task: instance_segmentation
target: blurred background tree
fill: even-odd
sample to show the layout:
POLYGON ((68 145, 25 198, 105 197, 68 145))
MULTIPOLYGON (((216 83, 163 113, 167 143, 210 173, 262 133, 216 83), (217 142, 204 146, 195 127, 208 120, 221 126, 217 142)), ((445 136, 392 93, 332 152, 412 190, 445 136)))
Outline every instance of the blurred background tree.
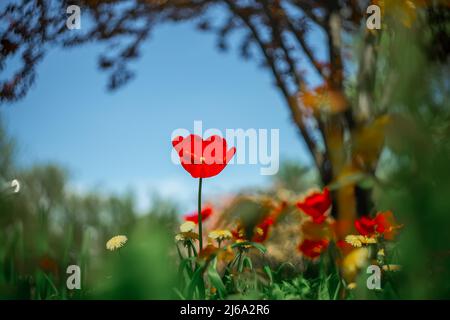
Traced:
POLYGON ((77 192, 72 189, 68 172, 59 166, 52 164, 37 164, 29 168, 16 168, 15 164, 15 142, 6 135, 3 125, 0 121, 0 162, 2 170, 0 174, 0 298, 39 299, 96 298, 173 298, 174 265, 168 253, 174 250, 172 236, 177 224, 178 209, 174 203, 155 196, 148 212, 138 212, 135 199, 132 193, 121 195, 105 194, 97 190, 77 192), (117 259, 117 252, 108 252, 105 247, 106 241, 118 234, 126 234, 132 241, 130 252, 117 259), (72 264, 80 265, 82 272, 82 291, 68 291, 66 285, 66 267, 72 264), (19 193, 13 193, 8 183, 14 177, 20 181, 21 189, 19 193), (130 265, 138 266, 139 272, 130 273, 130 265), (117 271, 114 276, 110 276, 113 269, 117 271), (131 273, 136 277, 129 279, 131 273))

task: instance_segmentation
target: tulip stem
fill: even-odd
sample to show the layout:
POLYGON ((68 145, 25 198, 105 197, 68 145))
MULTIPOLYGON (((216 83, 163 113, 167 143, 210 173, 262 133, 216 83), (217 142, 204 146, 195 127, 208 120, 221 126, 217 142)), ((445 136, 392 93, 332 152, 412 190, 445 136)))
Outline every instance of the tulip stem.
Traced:
POLYGON ((198 199, 198 220, 199 238, 199 254, 202 250, 203 246, 202 227, 202 220, 201 205, 201 201, 202 183, 202 179, 200 176, 199 180, 198 199))

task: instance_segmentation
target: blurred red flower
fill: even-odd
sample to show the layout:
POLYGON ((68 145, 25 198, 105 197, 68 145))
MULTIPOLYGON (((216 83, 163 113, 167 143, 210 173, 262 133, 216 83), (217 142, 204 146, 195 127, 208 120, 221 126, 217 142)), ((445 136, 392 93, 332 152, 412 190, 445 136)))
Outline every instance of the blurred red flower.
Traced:
POLYGON ((393 239, 395 235, 397 230, 403 226, 397 224, 393 215, 392 211, 386 211, 384 212, 380 212, 372 219, 366 216, 364 216, 359 219, 355 221, 355 226, 357 230, 361 235, 368 236, 373 236, 377 234, 383 235, 385 239, 389 240, 393 239))
POLYGON ((302 243, 300 244, 298 248, 300 252, 304 254, 306 256, 312 259, 317 257, 320 256, 323 251, 327 249, 329 241, 325 239, 319 240, 314 240, 304 239, 302 243))
MULTIPOLYGON (((202 218, 202 222, 209 218, 213 213, 213 208, 210 206, 205 206, 201 211, 202 218)), ((198 211, 195 211, 195 212, 188 214, 185 215, 184 218, 185 221, 190 221, 195 223, 198 224, 198 211)))
POLYGON ((252 241, 255 242, 261 243, 267 240, 269 234, 269 230, 272 225, 273 225, 274 221, 273 216, 268 216, 270 217, 267 217, 260 223, 255 227, 255 231, 252 238, 252 241))
POLYGON ((181 163, 184 169, 190 173, 193 178, 207 178, 215 176, 222 171, 234 155, 236 150, 235 147, 228 149, 226 140, 218 135, 211 136, 204 141, 200 136, 192 134, 184 138, 180 136, 176 137, 172 142, 173 147, 177 152, 180 158, 181 163))
POLYGON ((356 220, 355 223, 355 227, 360 234, 366 236, 371 236, 375 234, 375 230, 376 224, 375 218, 373 219, 372 219, 366 216, 362 216, 361 218, 356 220))
POLYGON ((339 240, 337 241, 336 242, 336 246, 341 250, 342 254, 346 255, 355 249, 354 248, 351 244, 350 244, 344 240, 339 240))
POLYGON ((232 230, 231 229, 232 236, 233 234, 233 239, 237 241, 245 241, 245 231, 244 227, 240 224, 238 224, 236 228, 232 230))
POLYGON ((39 261, 39 267, 45 272, 51 273, 55 275, 56 276, 58 276, 58 272, 59 268, 58 263, 53 259, 47 255, 44 255, 39 261))
POLYGON ((315 192, 306 197, 304 200, 297 203, 297 207, 301 210, 307 215, 312 217, 313 222, 319 224, 323 223, 327 217, 328 211, 330 210, 332 203, 328 188, 324 188, 322 193, 320 192, 315 192))

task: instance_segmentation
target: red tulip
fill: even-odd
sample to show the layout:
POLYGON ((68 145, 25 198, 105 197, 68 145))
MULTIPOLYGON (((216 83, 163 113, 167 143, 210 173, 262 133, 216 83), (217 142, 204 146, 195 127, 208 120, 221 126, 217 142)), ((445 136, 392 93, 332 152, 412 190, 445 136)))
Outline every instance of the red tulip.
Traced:
POLYGON ((322 252, 327 249, 329 241, 325 239, 319 240, 314 240, 304 239, 302 243, 300 244, 298 248, 300 252, 301 252, 306 256, 312 259, 313 259, 321 255, 322 252))
POLYGON ((387 211, 383 212, 378 212, 374 219, 364 216, 359 219, 355 221, 355 226, 357 230, 361 235, 368 236, 373 236, 377 234, 383 235, 386 239, 390 240, 394 238, 396 231, 402 226, 397 224, 393 215, 392 211, 387 211))
POLYGON ((261 243, 267 240, 269 233, 269 229, 272 224, 273 226, 274 221, 273 217, 270 216, 266 218, 260 223, 255 227, 255 231, 253 236, 252 241, 255 242, 261 243))
POLYGON ((375 234, 376 223, 375 219, 372 219, 366 216, 362 216, 361 218, 355 221, 355 226, 358 232, 362 235, 367 236, 371 236, 375 234))
MULTIPOLYGON (((212 215, 213 211, 212 207, 208 206, 201 210, 202 220, 202 222, 209 218, 212 215)), ((198 224, 199 219, 198 218, 198 211, 195 212, 190 214, 185 215, 184 218, 185 221, 191 221, 197 224, 198 224)))
POLYGON ((324 188, 322 193, 318 192, 315 192, 305 198, 304 200, 297 203, 297 207, 301 210, 307 215, 312 217, 313 222, 319 224, 323 223, 327 217, 327 216, 332 204, 328 188, 324 188))
POLYGON ((236 150, 234 146, 228 150, 226 140, 220 136, 214 135, 204 140, 200 136, 192 134, 184 138, 180 136, 176 137, 172 142, 173 146, 179 155, 183 168, 190 173, 193 178, 207 178, 215 176, 222 171, 234 155, 236 150))
POLYGON ((335 242, 337 247, 341 252, 341 254, 343 254, 345 256, 355 249, 353 246, 344 240, 339 240, 335 242))
POLYGON ((233 234, 233 239, 237 241, 245 241, 245 230, 243 226, 239 224, 238 225, 235 229, 231 230, 232 236, 233 234))

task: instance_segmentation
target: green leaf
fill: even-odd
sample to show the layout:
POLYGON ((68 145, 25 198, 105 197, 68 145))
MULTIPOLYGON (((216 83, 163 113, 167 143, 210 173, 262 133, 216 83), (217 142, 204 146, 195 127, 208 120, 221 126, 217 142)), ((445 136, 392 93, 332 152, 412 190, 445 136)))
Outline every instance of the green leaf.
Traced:
POLYGON ((267 250, 265 246, 259 243, 251 242, 250 243, 251 245, 256 248, 262 253, 263 253, 263 254, 267 252, 267 250))
POLYGON ((263 268, 264 272, 268 275, 269 279, 269 282, 271 286, 273 282, 273 275, 271 270, 269 266, 265 265, 263 268))
POLYGON ((279 277, 281 272, 282 271, 287 267, 292 268, 290 269, 294 270, 296 269, 294 265, 290 262, 283 262, 278 268, 276 272, 275 273, 276 276, 279 277))
POLYGON ((177 288, 173 288, 174 291, 177 296, 182 300, 186 300, 186 299, 183 295, 177 288))
MULTIPOLYGON (((202 286, 204 289, 203 272, 203 267, 198 267, 195 271, 192 278, 187 287, 185 297, 186 295, 188 299, 193 299, 195 290, 198 288, 201 292, 201 290, 202 286)), ((203 294, 200 292, 199 292, 201 296, 203 294)), ((203 293, 204 296, 204 291, 203 293)))
POLYGON ((340 288, 341 288, 341 281, 338 281, 338 283, 333 296, 333 300, 338 300, 340 288))
POLYGON ((58 290, 51 279, 48 276, 44 271, 43 273, 42 273, 44 277, 50 285, 54 292, 54 296, 58 296, 59 293, 58 290))
POLYGON ((187 273, 190 278, 193 276, 192 266, 192 262, 195 262, 195 257, 190 257, 192 258, 185 258, 180 262, 178 270, 180 275, 181 274, 182 274, 185 269, 187 273))
POLYGON ((247 241, 244 242, 241 242, 235 243, 231 245, 232 248, 248 246, 254 247, 260 251, 262 253, 266 253, 267 250, 263 244, 247 241))
POLYGON ((246 266, 251 270, 253 270, 253 267, 251 259, 249 257, 245 257, 243 261, 243 265, 244 267, 246 266))
POLYGON ((215 257, 212 262, 209 265, 207 272, 208 277, 210 282, 212 286, 216 288, 220 298, 223 299, 226 297, 227 293, 225 286, 220 276, 217 271, 216 267, 217 263, 217 259, 215 257))
POLYGON ((329 281, 330 277, 326 277, 328 278, 320 279, 319 280, 320 282, 318 296, 319 300, 330 300, 329 287, 329 281))

